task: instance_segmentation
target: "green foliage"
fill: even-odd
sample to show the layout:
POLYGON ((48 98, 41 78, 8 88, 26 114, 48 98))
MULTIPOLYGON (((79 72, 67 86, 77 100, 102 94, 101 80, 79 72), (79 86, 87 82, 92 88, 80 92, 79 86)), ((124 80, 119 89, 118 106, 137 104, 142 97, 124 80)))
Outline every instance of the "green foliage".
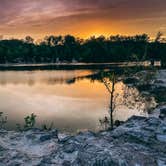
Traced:
POLYGON ((156 38, 157 42, 149 42, 149 37, 145 34, 141 35, 131 36, 121 36, 119 35, 106 38, 103 36, 97 37, 92 37, 86 40, 76 38, 70 35, 62 36, 46 36, 40 43, 36 44, 34 43, 34 39, 28 36, 23 40, 9 39, 11 40, 0 40, 0 64, 7 63, 43 63, 66 62, 71 62, 75 60, 79 62, 100 62, 98 63, 107 62, 137 61, 155 59, 162 60, 162 64, 166 65, 166 58, 165 54, 166 50, 166 43, 161 42, 161 33, 156 38))
POLYGON ((4 129, 5 125, 7 122, 7 116, 3 116, 3 112, 0 112, 0 129, 4 129))
POLYGON ((33 128, 35 126, 36 120, 36 115, 32 113, 31 115, 24 118, 25 122, 24 128, 26 129, 33 128))
POLYGON ((34 127, 36 122, 36 117, 37 117, 33 112, 32 114, 25 117, 24 119, 25 123, 23 127, 19 124, 16 124, 16 127, 18 131, 21 131, 30 129, 34 127))

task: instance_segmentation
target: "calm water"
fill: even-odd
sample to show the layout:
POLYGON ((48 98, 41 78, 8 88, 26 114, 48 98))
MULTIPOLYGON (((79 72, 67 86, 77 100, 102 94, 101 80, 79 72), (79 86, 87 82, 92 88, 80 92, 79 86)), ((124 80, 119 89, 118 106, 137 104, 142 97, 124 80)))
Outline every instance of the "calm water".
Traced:
MULTIPOLYGON (((0 72, 0 112, 4 112, 4 114, 8 116, 8 120, 7 129, 14 129, 17 123, 23 124, 24 117, 32 113, 32 112, 37 115, 37 126, 44 124, 49 124, 53 121, 54 127, 64 131, 71 132, 88 129, 93 130, 98 130, 100 126, 99 125, 99 119, 104 117, 108 115, 109 98, 109 94, 106 89, 103 83, 98 80, 93 80, 89 77, 85 76, 93 75, 95 71, 85 70, 80 70, 60 71, 4 71, 0 72)), ((119 94, 117 98, 117 108, 114 114, 114 119, 125 120, 133 115, 138 115, 147 116, 147 112, 144 110, 147 105, 149 105, 140 95, 136 88, 130 88, 121 82, 116 83, 116 93, 119 94), (123 101, 124 93, 127 90, 130 94, 125 101, 128 105, 124 105, 123 101)))

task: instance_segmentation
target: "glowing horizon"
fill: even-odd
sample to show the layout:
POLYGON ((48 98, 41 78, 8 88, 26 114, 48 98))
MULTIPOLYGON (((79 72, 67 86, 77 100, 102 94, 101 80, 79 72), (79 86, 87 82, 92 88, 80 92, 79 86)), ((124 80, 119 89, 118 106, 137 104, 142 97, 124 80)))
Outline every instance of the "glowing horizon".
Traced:
POLYGON ((132 35, 145 33, 149 35, 150 37, 154 37, 158 31, 166 32, 166 1, 164 0, 119 0, 60 0, 31 0, 33 1, 25 0, 0 0, 0 35, 4 35, 4 38, 23 38, 28 35, 29 35, 36 39, 40 39, 47 35, 63 35, 70 34, 77 37, 83 38, 87 38, 91 36, 98 36, 102 35, 107 36, 118 34, 127 35, 132 35))

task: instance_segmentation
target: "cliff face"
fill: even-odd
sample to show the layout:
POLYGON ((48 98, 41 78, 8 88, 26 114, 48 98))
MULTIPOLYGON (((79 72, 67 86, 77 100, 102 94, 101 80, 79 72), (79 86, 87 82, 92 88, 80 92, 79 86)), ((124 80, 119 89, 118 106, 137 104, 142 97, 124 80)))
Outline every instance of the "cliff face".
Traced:
POLYGON ((19 132, 0 130, 0 166, 14 166, 18 165, 27 166, 47 166, 51 165, 60 166, 126 166, 165 166, 166 164, 166 109, 162 107, 160 118, 150 117, 152 118, 136 117, 132 117, 122 125, 112 131, 98 132, 100 133, 84 132, 80 133, 74 136, 64 135, 66 134, 60 134, 55 130, 47 132, 38 129, 34 129, 27 131, 23 132, 19 132))

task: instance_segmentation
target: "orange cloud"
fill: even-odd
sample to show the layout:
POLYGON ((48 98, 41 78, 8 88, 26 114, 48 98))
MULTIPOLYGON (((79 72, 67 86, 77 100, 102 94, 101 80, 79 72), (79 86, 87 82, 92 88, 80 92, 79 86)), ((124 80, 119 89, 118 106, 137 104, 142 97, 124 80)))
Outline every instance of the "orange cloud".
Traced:
POLYGON ((87 37, 93 35, 98 35, 102 34, 107 35, 119 33, 124 34, 149 33, 152 37, 158 30, 166 31, 166 10, 165 12, 166 4, 165 0, 107 0, 60 0, 31 0, 33 1, 25 0, 1 0, 0 3, 0 34, 7 36, 20 37, 27 35, 31 35, 37 38, 45 36, 43 35, 56 34, 54 35, 63 34, 71 34, 82 37, 87 37))

